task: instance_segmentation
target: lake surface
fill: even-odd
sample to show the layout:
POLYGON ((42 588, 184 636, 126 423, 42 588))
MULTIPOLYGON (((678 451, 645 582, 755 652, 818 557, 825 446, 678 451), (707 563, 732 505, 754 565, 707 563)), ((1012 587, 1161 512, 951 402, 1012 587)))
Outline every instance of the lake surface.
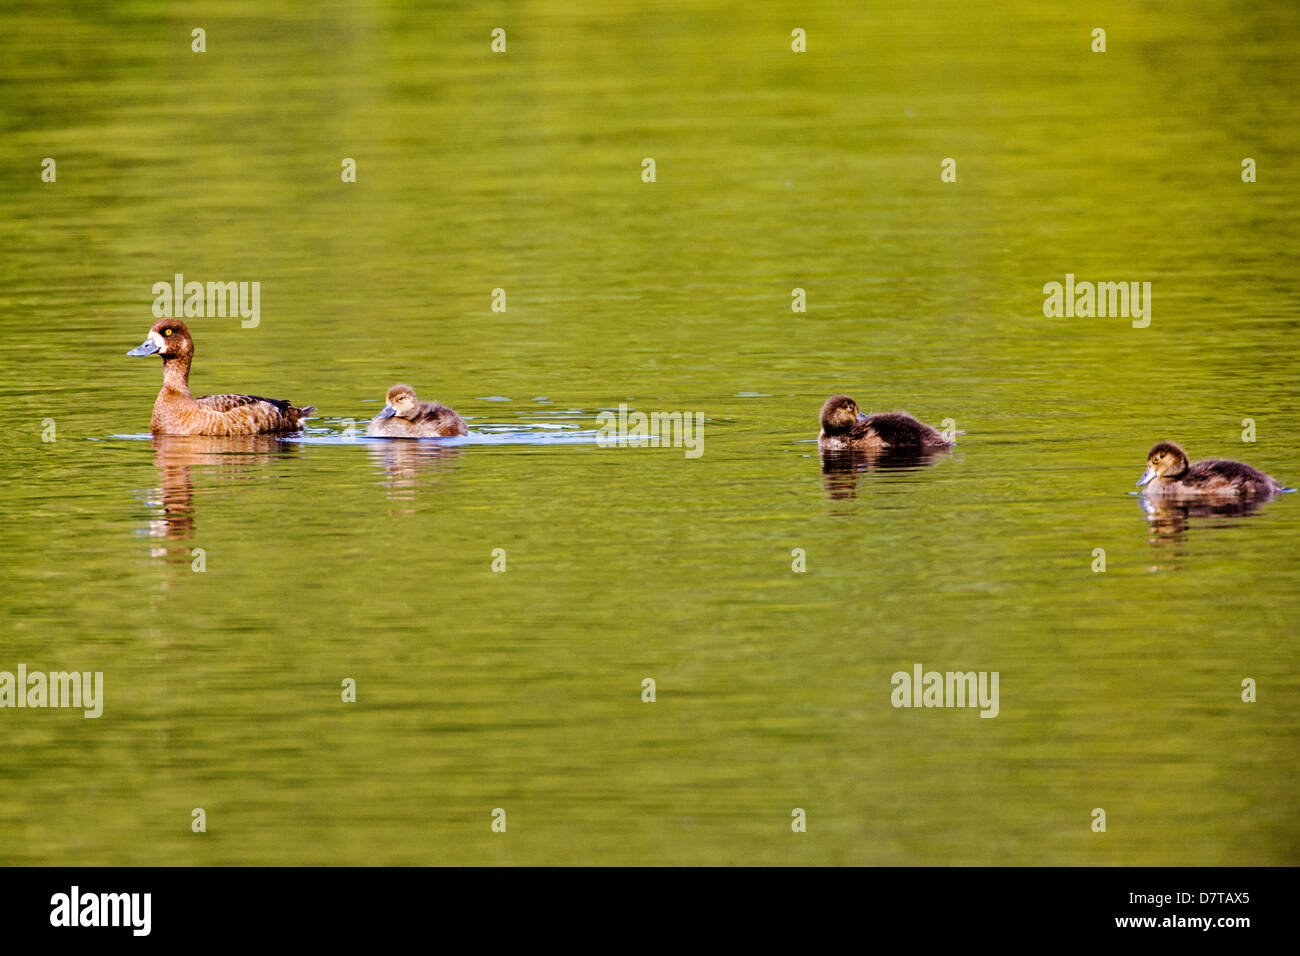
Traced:
POLYGON ((1061 7, 920 2, 887 11, 816 2, 757 10, 737 3, 525 5, 512 12, 330 2, 270 16, 241 1, 159 18, 147 3, 0 11, 0 390, 4 412, 0 669, 102 671, 104 713, 0 708, 0 864, 1298 864, 1300 495, 1285 495, 1246 515, 1148 514, 1132 491, 1153 442, 1174 439, 1194 457, 1234 456, 1300 485, 1297 389, 1300 12, 1288 4, 1061 7), (194 392, 250 391, 320 408, 301 439, 150 439, 159 361, 126 357, 152 324, 153 284, 186 280, 260 283, 260 322, 195 317, 194 392), (903 467, 823 472, 815 441, 820 403, 835 392, 965 430, 953 452, 903 467), (385 442, 349 437, 400 380, 460 411, 473 433, 467 442, 385 442), (999 672, 1000 712, 891 707, 891 674, 925 670, 999 672), (1150 319, 1044 316, 1044 283, 1082 280, 1152 282, 1150 319), (620 408, 704 415, 703 452, 596 443, 599 414, 620 408), (507 53, 490 52, 491 28, 507 29, 507 53), (807 30, 807 53, 790 52, 792 28, 807 30), (193 27, 205 27, 207 53, 190 52, 193 27), (42 158, 57 160, 57 182, 41 182, 42 158))

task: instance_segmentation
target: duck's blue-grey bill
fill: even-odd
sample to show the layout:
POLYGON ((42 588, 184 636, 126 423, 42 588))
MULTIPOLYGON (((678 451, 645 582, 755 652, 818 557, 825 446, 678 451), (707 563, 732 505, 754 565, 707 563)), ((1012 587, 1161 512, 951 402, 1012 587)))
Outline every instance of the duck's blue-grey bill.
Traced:
POLYGON ((139 346, 127 352, 126 355, 133 357, 147 356, 158 352, 158 347, 152 340, 147 340, 139 346))
POLYGON ((386 405, 376 418, 385 419, 391 417, 396 414, 395 408, 390 405, 386 405))
POLYGON ((1153 479, 1156 477, 1155 473, 1153 468, 1148 467, 1137 483, 1137 487, 1143 487, 1153 479))

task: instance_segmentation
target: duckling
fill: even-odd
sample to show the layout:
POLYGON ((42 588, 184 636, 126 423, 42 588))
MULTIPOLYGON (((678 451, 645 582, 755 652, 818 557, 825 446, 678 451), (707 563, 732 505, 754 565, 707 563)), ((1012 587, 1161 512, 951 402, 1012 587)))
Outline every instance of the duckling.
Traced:
POLYGON ((1149 453, 1145 472, 1136 484, 1147 494, 1176 498, 1192 498, 1202 496, 1270 497, 1283 489, 1282 485, 1270 476, 1238 461, 1223 459, 1208 459, 1189 464, 1188 456, 1176 443, 1162 441, 1156 444, 1149 453))
POLYGON ((820 417, 821 427, 818 446, 825 451, 879 449, 937 450, 950 448, 953 443, 932 427, 902 412, 892 412, 869 415, 861 413, 855 401, 846 395, 836 395, 827 400, 822 409, 820 417))
POLYGON ((385 407, 367 428, 367 435, 374 437, 394 437, 409 438, 463 436, 469 433, 463 420, 450 408, 437 402, 420 402, 411 386, 404 384, 396 384, 387 391, 385 407))
POLYGON ((195 398, 188 387, 188 377, 194 353, 194 344, 187 326, 178 319, 164 318, 154 324, 143 343, 125 354, 135 357, 159 354, 163 360, 163 386, 154 404, 150 430, 156 434, 192 436, 225 436, 258 434, 299 430, 301 422, 315 411, 315 405, 299 409, 286 401, 241 394, 220 394, 195 398))

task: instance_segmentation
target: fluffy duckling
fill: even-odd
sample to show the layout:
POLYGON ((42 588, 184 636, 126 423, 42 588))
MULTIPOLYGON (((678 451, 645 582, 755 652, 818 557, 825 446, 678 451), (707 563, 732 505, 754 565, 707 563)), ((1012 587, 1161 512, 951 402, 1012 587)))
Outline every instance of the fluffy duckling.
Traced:
POLYGON ((822 409, 820 417, 821 427, 819 446, 823 451, 904 449, 932 451, 949 448, 953 443, 932 427, 902 412, 892 412, 869 415, 861 413, 855 401, 846 395, 836 395, 827 400, 822 409))
POLYGON ((385 407, 367 428, 367 435, 374 437, 394 437, 409 438, 463 436, 469 433, 464 421, 450 408, 437 402, 420 402, 411 386, 404 384, 396 384, 387 391, 385 407))
POLYGON ((1147 468, 1137 484, 1147 494, 1178 498, 1190 498, 1202 496, 1269 497, 1284 489, 1282 485, 1270 476, 1236 460, 1210 459, 1189 463, 1188 457, 1178 445, 1171 442, 1159 442, 1150 450, 1147 460, 1147 468))
POLYGON ((154 404, 150 430, 156 434, 191 436, 230 436, 292 431, 299 430, 301 422, 315 411, 315 406, 297 408, 286 401, 241 394, 219 394, 196 398, 189 392, 188 377, 194 353, 194 344, 187 326, 178 319, 164 318, 155 323, 142 344, 125 354, 136 357, 157 354, 163 358, 163 385, 154 404))

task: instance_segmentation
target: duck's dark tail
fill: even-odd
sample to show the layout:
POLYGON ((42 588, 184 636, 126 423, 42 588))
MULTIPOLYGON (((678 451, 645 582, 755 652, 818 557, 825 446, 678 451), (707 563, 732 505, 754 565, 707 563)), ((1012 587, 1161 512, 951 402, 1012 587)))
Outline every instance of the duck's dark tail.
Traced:
POLYGON ((303 408, 291 407, 289 411, 293 418, 295 423, 300 422, 312 416, 316 410, 316 406, 308 406, 303 408))

